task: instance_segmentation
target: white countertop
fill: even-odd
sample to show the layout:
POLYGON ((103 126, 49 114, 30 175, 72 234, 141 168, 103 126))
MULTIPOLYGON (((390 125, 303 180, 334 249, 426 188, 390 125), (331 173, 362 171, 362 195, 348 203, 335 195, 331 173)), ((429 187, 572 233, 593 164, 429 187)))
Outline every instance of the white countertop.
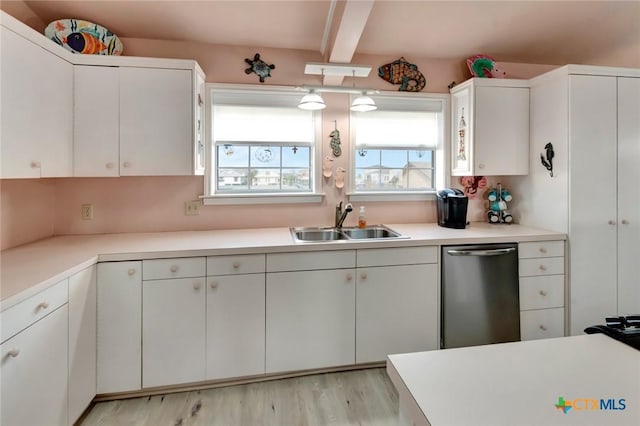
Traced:
POLYGON ((382 241, 347 241, 308 243, 294 243, 288 228, 273 228, 229 230, 111 234, 53 237, 0 252, 0 310, 4 310, 71 275, 99 261, 114 261, 250 253, 296 252, 303 251, 452 244, 533 241, 566 239, 566 234, 553 232, 517 225, 494 225, 475 221, 465 229, 452 229, 440 227, 435 223, 413 224, 393 224, 387 225, 410 239, 382 241))
POLYGON ((468 425, 486 426, 546 425, 640 425, 640 351, 601 334, 578 336, 404 354, 390 355, 387 362, 387 370, 392 381, 398 390, 405 416, 415 425, 447 426, 468 425), (586 399, 601 400, 615 399, 617 409, 621 407, 619 400, 624 398, 625 410, 591 410, 586 399), (560 396, 566 401, 573 401, 578 404, 566 413, 556 408, 560 396))

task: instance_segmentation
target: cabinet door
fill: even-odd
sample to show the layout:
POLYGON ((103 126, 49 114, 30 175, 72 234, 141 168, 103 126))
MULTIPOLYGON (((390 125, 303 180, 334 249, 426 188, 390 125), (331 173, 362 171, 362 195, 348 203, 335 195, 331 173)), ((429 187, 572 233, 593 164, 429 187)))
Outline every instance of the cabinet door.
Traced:
POLYGON ((73 424, 88 406, 96 393, 96 341, 97 313, 96 266, 94 265, 74 275, 69 278, 69 364, 68 368, 69 374, 69 424, 73 424))
POLYGON ((207 298, 207 379, 216 379, 263 374, 265 370, 265 274, 248 274, 211 277, 208 278, 207 298))
POLYGON ((351 364, 355 363, 355 269, 267 273, 266 304, 266 373, 327 367, 351 364))
POLYGON ((143 355, 142 366, 143 388, 200 381, 205 379, 205 277, 143 281, 143 355))
POLYGON ((475 93, 473 142, 474 154, 473 159, 474 175, 527 175, 529 168, 529 89, 514 87, 475 87, 475 93))
POLYGON ((604 318, 617 312, 617 258, 616 195, 617 179, 616 164, 617 100, 616 77, 572 75, 570 79, 570 155, 571 159, 570 182, 570 204, 571 220, 569 233, 571 318, 570 331, 571 335, 582 334, 585 327, 602 323, 604 318))
POLYGON ((3 27, 0 29, 2 42, 0 69, 1 116, 0 137, 2 141, 1 154, 1 178, 65 177, 72 176, 72 123, 73 101, 73 66, 64 60, 3 27))
POLYGON ((64 426, 68 425, 67 412, 67 325, 68 308, 66 304, 7 341, 0 346, 1 366, 1 425, 55 425, 64 426))
POLYGON ((193 106, 192 71, 187 70, 121 67, 120 75, 120 175, 193 175, 192 165, 193 133, 193 106))
POLYGON ((618 205, 618 315, 640 314, 640 283, 637 279, 640 275, 640 244, 640 203, 638 199, 638 184, 640 180, 640 145, 640 78, 618 78, 618 205))
POLYGON ((97 393, 111 393, 137 390, 141 388, 141 322, 142 300, 141 261, 136 261, 130 262, 107 262, 98 264, 97 293, 97 393))
POLYGON ((74 176, 82 177, 97 176, 119 176, 119 72, 117 67, 86 66, 76 65, 74 69, 74 143, 73 160, 74 176))
POLYGON ((380 361, 384 361, 389 354, 414 352, 438 349, 438 269, 436 264, 413 265, 361 268, 357 269, 356 308, 356 363, 380 361))

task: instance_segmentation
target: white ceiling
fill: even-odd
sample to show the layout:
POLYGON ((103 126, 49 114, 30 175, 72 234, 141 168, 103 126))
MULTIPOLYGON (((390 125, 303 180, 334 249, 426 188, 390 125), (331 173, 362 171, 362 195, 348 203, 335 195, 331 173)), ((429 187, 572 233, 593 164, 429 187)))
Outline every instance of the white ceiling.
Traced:
POLYGON ((169 1, 132 0, 126 1, 53 1, 24 1, 44 23, 62 18, 79 18, 100 24, 123 38, 143 38, 202 42, 227 45, 295 49, 322 52, 326 60, 334 62, 349 62, 353 55, 364 54, 451 59, 461 59, 480 53, 491 55, 498 61, 550 64, 585 63, 591 58, 606 54, 607 50, 622 48, 640 54, 640 1, 429 1, 377 0, 293 0, 283 1, 261 0, 169 1), (322 50, 323 38, 328 41, 326 50, 322 50))

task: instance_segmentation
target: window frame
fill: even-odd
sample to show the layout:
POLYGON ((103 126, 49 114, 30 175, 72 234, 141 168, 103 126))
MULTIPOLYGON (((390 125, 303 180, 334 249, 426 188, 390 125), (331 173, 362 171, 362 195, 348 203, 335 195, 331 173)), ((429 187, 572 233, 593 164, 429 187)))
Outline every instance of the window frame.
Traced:
MULTIPOLYGON (((205 132, 205 182, 204 186, 205 194, 201 197, 205 205, 261 204, 300 203, 319 203, 323 200, 321 168, 322 112, 318 111, 312 112, 314 126, 313 133, 314 141, 309 145, 311 149, 310 176, 312 180, 311 190, 307 192, 276 192, 260 191, 233 193, 216 191, 216 184, 213 180, 216 176, 216 146, 213 136, 212 122, 213 106, 212 102, 215 91, 219 91, 243 93, 258 93, 262 95, 275 94, 297 97, 305 95, 295 88, 286 86, 262 86, 238 84, 214 83, 206 83, 205 88, 205 115, 206 119, 205 132)), ((280 143, 264 142, 264 145, 280 143)))
MULTIPOLYGON (((349 158, 350 169, 347 195, 350 201, 356 202, 371 201, 411 201, 434 200, 438 188, 448 187, 450 180, 450 165, 448 159, 450 154, 449 139, 451 125, 450 94, 430 93, 402 93, 385 91, 371 96, 375 100, 383 97, 400 99, 409 97, 413 99, 423 99, 427 101, 436 101, 441 103, 440 120, 442 124, 439 128, 437 147, 433 149, 434 189, 430 190, 400 190, 358 191, 355 184, 356 174, 356 125, 350 125, 350 141, 352 141, 349 151, 350 159, 349 158)), ((392 149, 388 147, 378 147, 371 144, 370 149, 392 149)), ((354 123, 355 113, 350 111, 350 123, 354 123)), ((415 146, 405 147, 395 147, 395 149, 415 149, 415 146)), ((358 95, 351 95, 352 100, 358 95)))

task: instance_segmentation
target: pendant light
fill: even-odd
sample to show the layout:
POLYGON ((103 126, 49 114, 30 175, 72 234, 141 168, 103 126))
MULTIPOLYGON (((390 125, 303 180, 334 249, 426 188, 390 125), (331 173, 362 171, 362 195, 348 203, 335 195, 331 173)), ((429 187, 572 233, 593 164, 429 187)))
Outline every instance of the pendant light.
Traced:
POLYGON ((324 102, 323 98, 312 89, 301 99, 297 107, 304 110, 320 110, 326 108, 326 104, 324 102))
MULTIPOLYGON (((351 111, 362 112, 372 111, 377 109, 375 102, 372 98, 366 95, 366 92, 363 91, 361 95, 356 98, 351 105, 350 109, 351 111)), ((353 75, 353 87, 355 90, 355 71, 352 71, 353 75)))

